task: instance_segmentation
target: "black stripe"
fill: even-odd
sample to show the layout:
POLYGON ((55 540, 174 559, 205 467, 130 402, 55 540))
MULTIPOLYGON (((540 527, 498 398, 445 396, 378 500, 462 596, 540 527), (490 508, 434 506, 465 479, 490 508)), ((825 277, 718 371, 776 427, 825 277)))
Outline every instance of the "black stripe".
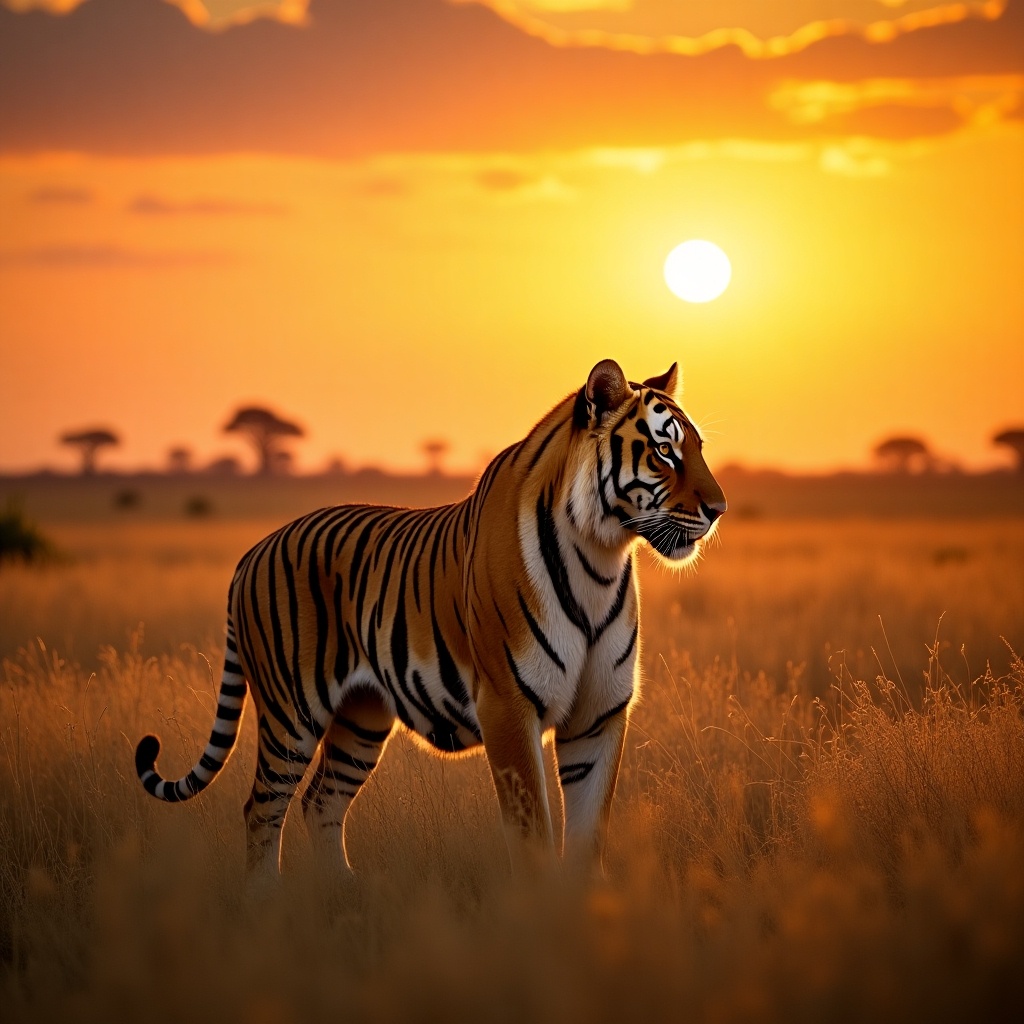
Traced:
POLYGON ((546 714, 547 710, 540 698, 525 682, 520 676, 518 669, 507 643, 502 642, 508 663, 514 679, 521 692, 523 693, 535 708, 539 719, 543 720, 546 714))
POLYGON ((218 704, 216 717, 224 721, 235 721, 239 719, 243 711, 243 707, 228 707, 218 704))
POLYGON ((270 657, 269 640, 259 607, 258 579, 260 566, 259 562, 253 562, 246 570, 249 575, 249 615, 243 615, 240 623, 244 634, 241 638, 246 648, 246 658, 255 677, 253 681, 257 689, 263 696, 267 707, 292 738, 299 742, 301 737, 294 725, 280 707, 281 700, 284 696, 273 672, 265 671, 263 660, 257 656, 249 628, 250 620, 254 623, 262 646, 262 650, 268 661, 270 657))
POLYGON ((263 715, 259 722, 260 737, 259 742, 259 747, 271 753, 280 760, 287 761, 292 755, 290 748, 286 746, 279 740, 271 727, 271 722, 263 715))
POLYGON ((624 568, 615 600, 606 617, 594 634, 592 644, 596 642, 607 628, 615 621, 622 612, 631 580, 632 564, 632 558, 630 555, 624 568))
POLYGON ((287 593, 289 620, 289 626, 292 636, 292 656, 290 670, 295 703, 301 722, 318 738, 323 735, 324 730, 313 715, 305 690, 300 661, 299 601, 295 581, 295 568, 288 548, 302 520, 289 526, 282 543, 281 552, 287 593))
MULTIPOLYGON (((599 447, 596 453, 596 464, 597 488, 602 507, 603 514, 606 518, 613 516, 617 517, 621 522, 629 517, 625 511, 617 506, 613 507, 609 504, 605 493, 604 484, 606 479, 603 475, 604 469, 599 447)), ((610 475, 607 479, 611 479, 610 475)), ((615 489, 614 482, 613 489, 615 489)))
POLYGON ((335 581, 333 597, 334 631, 336 639, 336 646, 334 666, 334 677, 339 684, 343 683, 348 675, 349 669, 348 662, 349 648, 348 637, 342 622, 342 593, 344 586, 341 573, 337 572, 335 576, 335 581))
POLYGON ((559 778, 563 786, 573 784, 584 780, 591 772, 595 766, 593 762, 579 762, 565 765, 559 766, 559 778))
POLYGON ((452 605, 456 620, 459 627, 464 636, 468 636, 468 632, 458 608, 458 605, 453 597, 452 605))
POLYGON ((633 650, 638 636, 639 624, 638 620, 634 626, 629 643, 623 653, 614 663, 614 668, 620 667, 627 659, 633 650))
MULTIPOLYGON (((510 633, 509 632, 505 619, 501 611, 496 599, 492 597, 492 602, 496 613, 506 634, 510 633)), ((476 589, 475 582, 475 575, 474 578, 474 589, 476 589)), ((478 599, 479 601, 479 594, 477 594, 478 599)))
POLYGON ((347 718, 339 715, 335 720, 336 722, 351 732, 358 738, 369 743, 383 743, 390 736, 391 729, 381 730, 373 730, 365 728, 347 718))
POLYGON ((592 627, 572 591, 567 570, 560 552, 556 526, 550 505, 553 501, 553 487, 549 486, 547 505, 542 494, 538 497, 536 511, 538 538, 544 562, 560 605, 571 623, 581 630, 589 643, 592 642, 592 627))
POLYGON ((329 760, 333 761, 337 761, 349 767, 368 773, 376 766, 376 761, 369 761, 357 758, 338 746, 331 744, 328 753, 329 760))
POLYGON ((349 564, 350 577, 349 582, 349 600, 351 601, 355 595, 356 580, 358 576, 363 556, 370 534, 379 520, 381 510, 374 510, 377 514, 371 516, 357 539, 349 564))
POLYGON ((352 533, 370 516, 379 511, 373 506, 357 506, 349 508, 347 514, 343 516, 331 530, 325 549, 328 562, 333 563, 339 556, 352 533), (336 533, 345 527, 343 535, 336 539, 336 533))
POLYGON ((266 786, 272 785, 295 786, 300 783, 305 773, 305 768, 309 763, 308 759, 304 758, 297 752, 290 752, 290 758, 282 759, 286 765, 294 764, 300 766, 301 770, 297 772, 286 773, 277 771, 267 760, 261 747, 257 752, 257 760, 256 779, 266 786))
POLYGON ((632 693, 626 699, 601 715, 583 732, 571 737, 556 737, 556 744, 561 745, 571 743, 584 738, 592 738, 600 732, 606 722, 627 709, 632 698, 632 693))
POLYGON ((592 565, 578 546, 574 544, 574 550, 582 566, 587 574, 596 582, 603 586, 611 586, 615 581, 614 577, 606 577, 600 574, 592 565))
POLYGON ((475 490, 470 499, 478 506, 483 504, 501 468, 510 455, 513 456, 511 465, 514 465, 524 446, 524 442, 517 442, 504 450, 496 456, 485 470, 475 490))
POLYGON ((320 523, 310 544, 308 567, 308 582, 316 617, 314 676, 314 686, 323 711, 328 712, 332 709, 326 674, 327 645, 329 636, 329 621, 327 600, 324 591, 324 587, 328 579, 326 575, 327 565, 322 571, 319 559, 321 538, 328 525, 327 519, 320 523))
POLYGON ((541 457, 546 448, 556 434, 567 421, 560 419, 544 438, 534 453, 528 465, 528 471, 532 471, 541 457))
POLYGON ((532 615, 526 602, 521 592, 517 590, 517 597, 524 616, 535 638, 549 658, 556 664, 563 673, 566 671, 564 663, 555 651, 541 628, 532 615))
POLYGON ((337 772, 332 770, 326 770, 323 774, 322 778, 349 785, 358 790, 366 779, 360 780, 341 772, 337 772))
MULTIPOLYGON (((165 784, 162 799, 167 802, 172 803, 181 802, 183 798, 182 794, 178 791, 176 783, 165 780, 165 784)), ((156 787, 154 787, 154 796, 156 787)))
POLYGON ((432 628, 435 650, 438 660, 439 673, 444 688, 457 704, 464 706, 469 702, 468 693, 441 630, 436 616, 435 585, 437 557, 442 533, 435 525, 434 541, 430 558, 430 595, 432 628))
POLYGON ((482 736, 479 728, 467 718, 463 711, 446 698, 442 698, 442 706, 447 714, 455 723, 463 728, 474 736, 478 742, 482 741, 482 736))

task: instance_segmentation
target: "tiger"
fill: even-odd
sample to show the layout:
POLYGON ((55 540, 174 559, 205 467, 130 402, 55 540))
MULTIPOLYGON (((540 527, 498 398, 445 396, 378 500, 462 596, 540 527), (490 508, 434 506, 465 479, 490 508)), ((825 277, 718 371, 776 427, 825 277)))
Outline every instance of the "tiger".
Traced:
POLYGON ((601 863, 629 716, 639 696, 640 608, 635 548, 643 541, 669 565, 691 561, 728 507, 723 491, 704 462, 702 436, 677 402, 678 366, 638 384, 629 381, 610 358, 594 365, 585 385, 555 406, 519 441, 495 456, 464 500, 427 510, 351 503, 317 510, 274 531, 241 557, 229 588, 225 653, 214 726, 201 758, 183 778, 166 781, 155 769, 160 739, 148 734, 136 746, 136 772, 146 792, 167 803, 199 795, 220 773, 235 745, 247 692, 257 715, 258 747, 252 791, 244 807, 247 871, 276 877, 280 869, 282 824, 313 759, 318 760, 300 800, 308 833, 346 867, 345 820, 353 801, 377 765, 397 722, 430 749, 450 757, 483 745, 510 850, 519 842, 576 860, 601 863), (553 730, 562 815, 557 847, 545 777, 543 739, 553 730))

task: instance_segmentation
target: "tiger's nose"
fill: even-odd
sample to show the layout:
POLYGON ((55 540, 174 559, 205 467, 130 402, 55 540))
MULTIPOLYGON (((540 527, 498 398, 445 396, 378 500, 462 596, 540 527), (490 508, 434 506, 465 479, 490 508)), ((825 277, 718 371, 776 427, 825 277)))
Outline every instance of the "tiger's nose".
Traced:
POLYGON ((700 507, 703 513, 712 525, 727 509, 727 503, 724 499, 720 502, 706 503, 702 500, 700 503, 700 507))

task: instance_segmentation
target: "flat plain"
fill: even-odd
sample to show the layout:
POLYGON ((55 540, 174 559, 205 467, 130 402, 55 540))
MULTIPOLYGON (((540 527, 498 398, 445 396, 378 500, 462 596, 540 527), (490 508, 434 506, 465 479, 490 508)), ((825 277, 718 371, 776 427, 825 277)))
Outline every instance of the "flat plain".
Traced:
POLYGON ((1023 1007, 1018 973, 1024 940, 1024 603, 1024 520, 1019 516, 776 515, 729 515, 696 568, 673 574, 643 558, 642 699, 633 713, 613 816, 606 878, 580 878, 541 864, 533 877, 511 877, 484 758, 438 759, 397 733, 352 812, 348 832, 352 877, 312 859, 299 814, 286 822, 282 887, 257 902, 244 894, 242 808, 254 763, 253 721, 246 719, 238 748, 218 784, 189 805, 163 806, 144 795, 132 769, 133 744, 148 730, 163 736, 162 770, 185 771, 206 741, 215 703, 227 582, 238 556, 284 517, 222 515, 200 520, 101 514, 42 523, 64 556, 46 566, 0 566, 0 996, 6 1019, 299 1020, 327 1014, 346 1020, 732 1020, 1011 1019, 1023 1007))

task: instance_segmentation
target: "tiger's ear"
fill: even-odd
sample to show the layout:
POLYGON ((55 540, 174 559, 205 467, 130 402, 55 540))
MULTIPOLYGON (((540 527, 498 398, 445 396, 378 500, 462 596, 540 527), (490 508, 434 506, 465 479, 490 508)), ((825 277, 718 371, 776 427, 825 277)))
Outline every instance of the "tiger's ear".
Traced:
POLYGON ((677 394, 678 380, 678 364, 674 362, 666 373, 662 375, 649 378, 643 382, 644 386, 652 388, 673 397, 677 394))
POLYGON ((607 359, 600 362, 592 369, 585 388, 581 394, 585 399, 588 425, 593 426, 599 424, 606 413, 619 407, 631 391, 622 370, 614 360, 607 359))

